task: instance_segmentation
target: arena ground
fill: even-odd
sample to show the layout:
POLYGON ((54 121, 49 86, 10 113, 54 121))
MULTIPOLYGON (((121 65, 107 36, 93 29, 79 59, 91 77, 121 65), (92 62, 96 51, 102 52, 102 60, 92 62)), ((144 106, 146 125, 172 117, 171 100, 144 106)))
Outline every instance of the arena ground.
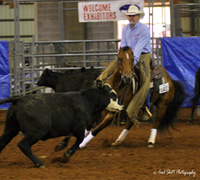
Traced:
MULTIPOLYGON (((54 147, 62 138, 51 139, 46 141, 40 141, 32 147, 33 152, 42 159, 46 167, 45 169, 39 169, 34 167, 32 162, 23 154, 17 146, 17 144, 22 137, 19 135, 13 139, 7 147, 2 152, 0 158, 0 180, 6 180, 10 179, 17 180, 111 180, 160 179, 200 179, 200 163, 199 159, 200 155, 200 123, 197 119, 194 125, 187 125, 185 120, 179 120, 174 124, 177 130, 171 130, 169 134, 167 133, 157 137, 156 147, 150 150, 147 146, 147 142, 152 124, 141 124, 139 128, 133 127, 122 145, 118 147, 111 147, 110 144, 114 141, 124 127, 109 126, 101 132, 89 143, 87 147, 75 153, 67 163, 62 163, 62 157, 64 150, 58 152, 54 152, 54 147)), ((2 121, 0 124, 0 132, 2 135, 4 124, 2 121)), ((75 138, 71 138, 70 145, 74 142, 75 138)))

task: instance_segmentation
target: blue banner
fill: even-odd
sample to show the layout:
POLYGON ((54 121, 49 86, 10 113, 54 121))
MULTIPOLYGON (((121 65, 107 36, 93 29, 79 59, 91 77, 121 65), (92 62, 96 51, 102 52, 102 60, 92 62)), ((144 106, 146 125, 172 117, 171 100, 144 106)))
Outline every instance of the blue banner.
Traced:
MULTIPOLYGON (((9 61, 9 46, 8 41, 0 41, 0 100, 7 98, 10 96, 10 78, 9 61)), ((0 109, 7 109, 9 107, 9 103, 5 104, 0 105, 0 109)))
MULTIPOLYGON (((180 81, 183 85, 188 96, 186 98, 182 106, 183 107, 191 107, 192 103, 191 102, 192 97, 194 96, 195 74, 198 69, 200 66, 200 49, 199 51, 200 44, 200 37, 175 37, 171 38, 161 38, 162 51, 163 55, 163 65, 166 69, 170 75, 172 79, 180 81)), ((200 105, 200 100, 199 103, 200 105)))

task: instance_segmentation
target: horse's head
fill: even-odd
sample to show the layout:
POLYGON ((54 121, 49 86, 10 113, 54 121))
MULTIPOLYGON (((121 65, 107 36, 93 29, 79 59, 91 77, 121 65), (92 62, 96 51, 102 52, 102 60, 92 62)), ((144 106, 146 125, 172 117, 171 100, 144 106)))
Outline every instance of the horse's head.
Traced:
POLYGON ((132 49, 129 47, 126 46, 122 48, 121 47, 118 55, 118 65, 121 75, 122 79, 124 82, 125 83, 130 83, 133 76, 133 69, 134 67, 133 62, 134 58, 133 56, 132 49))

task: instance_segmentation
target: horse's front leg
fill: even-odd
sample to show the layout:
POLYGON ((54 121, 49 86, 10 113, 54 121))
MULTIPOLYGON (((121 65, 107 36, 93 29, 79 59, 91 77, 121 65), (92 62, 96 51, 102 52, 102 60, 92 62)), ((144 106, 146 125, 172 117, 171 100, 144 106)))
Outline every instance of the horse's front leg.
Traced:
MULTIPOLYGON (((70 135, 71 136, 66 136, 59 144, 58 143, 54 149, 56 152, 63 150, 66 146, 67 147, 69 141, 72 136, 70 135)), ((96 113, 92 118, 91 122, 90 122, 85 130, 85 138, 90 132, 90 131, 92 128, 95 122, 97 123, 97 121, 101 113, 96 113)))
POLYGON ((117 146, 121 144, 127 135, 129 131, 133 124, 133 122, 129 120, 126 122, 126 126, 125 127, 118 137, 115 141, 115 142, 112 143, 112 146, 117 146))
POLYGON ((87 144, 88 143, 102 130, 109 125, 110 125, 114 116, 114 114, 112 113, 108 113, 101 123, 92 131, 89 133, 87 137, 85 137, 83 141, 79 146, 81 148, 85 147, 87 144))

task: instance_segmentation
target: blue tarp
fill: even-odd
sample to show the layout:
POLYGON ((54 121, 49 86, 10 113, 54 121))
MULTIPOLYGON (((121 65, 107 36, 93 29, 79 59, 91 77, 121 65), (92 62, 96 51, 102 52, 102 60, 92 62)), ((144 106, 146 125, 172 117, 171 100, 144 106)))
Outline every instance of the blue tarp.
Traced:
POLYGON ((198 69, 200 66, 200 37, 175 37, 171 38, 161 38, 161 42, 163 55, 163 65, 169 73, 172 79, 180 81, 184 86, 187 94, 188 95, 182 106, 183 107, 191 107, 191 99, 194 95, 195 74, 198 69))
MULTIPOLYGON (((4 99, 10 96, 10 78, 9 61, 9 48, 8 41, 0 41, 0 100, 4 99)), ((9 104, 2 104, 1 106, 0 104, 0 109, 7 109, 9 106, 9 104)))

